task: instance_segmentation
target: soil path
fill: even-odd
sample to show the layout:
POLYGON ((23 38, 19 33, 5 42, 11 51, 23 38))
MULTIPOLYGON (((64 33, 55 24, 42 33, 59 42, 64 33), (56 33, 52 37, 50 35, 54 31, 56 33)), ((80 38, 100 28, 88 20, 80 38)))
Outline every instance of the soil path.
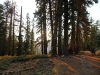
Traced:
POLYGON ((32 59, 28 61, 20 62, 15 62, 10 65, 8 70, 5 70, 1 72, 0 71, 0 75, 100 75, 100 57, 98 56, 91 56, 81 55, 78 55, 74 56, 70 56, 64 57, 66 56, 62 57, 56 57, 44 58, 32 59))
POLYGON ((100 75, 100 58, 95 56, 96 57, 81 55, 77 55, 77 56, 63 57, 64 58, 60 57, 55 59, 52 61, 56 64, 55 65, 59 66, 58 71, 59 69, 58 73, 59 71, 58 75, 100 75))

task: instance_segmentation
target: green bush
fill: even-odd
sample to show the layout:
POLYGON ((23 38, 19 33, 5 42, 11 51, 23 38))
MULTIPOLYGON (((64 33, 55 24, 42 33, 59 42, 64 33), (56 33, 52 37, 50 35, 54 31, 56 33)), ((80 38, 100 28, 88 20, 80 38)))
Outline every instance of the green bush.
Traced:
POLYGON ((46 55, 34 55, 36 56, 30 55, 24 55, 20 56, 16 56, 5 59, 1 60, 0 63, 0 69, 5 70, 7 70, 9 66, 11 63, 21 61, 19 62, 26 61, 27 61, 31 59, 42 58, 48 58, 48 56, 46 55))
POLYGON ((10 59, 7 59, 0 62, 0 69, 5 70, 7 70, 9 65, 10 65, 11 61, 10 59))

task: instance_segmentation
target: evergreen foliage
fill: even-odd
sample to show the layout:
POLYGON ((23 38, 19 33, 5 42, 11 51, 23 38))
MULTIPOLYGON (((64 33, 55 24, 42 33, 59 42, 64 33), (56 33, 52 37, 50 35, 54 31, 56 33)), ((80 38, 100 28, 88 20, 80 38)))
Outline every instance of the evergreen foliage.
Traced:
POLYGON ((92 6, 94 3, 98 3, 98 0, 36 0, 37 11, 34 14, 34 22, 32 19, 32 23, 31 23, 29 15, 29 13, 27 13, 26 18, 26 24, 27 26, 24 25, 23 20, 22 11, 23 11, 21 6, 21 14, 18 14, 16 8, 16 4, 12 3, 8 0, 4 2, 4 5, 0 4, 0 55, 17 55, 19 56, 25 54, 25 55, 32 54, 38 54, 47 55, 49 51, 50 52, 52 56, 59 55, 63 55, 76 54, 81 50, 86 50, 86 49, 90 50, 92 46, 98 49, 99 49, 100 37, 100 31, 98 27, 100 25, 99 23, 100 21, 98 21, 95 23, 94 24, 92 17, 90 20, 89 15, 89 11, 88 13, 87 8, 92 6), (35 31, 36 31, 37 34, 36 35, 40 35, 35 41, 35 31), (19 35, 17 36, 15 31, 18 31, 19 35), (49 32, 50 30, 51 36, 48 36, 49 32), (32 25, 32 24, 33 23, 37 26, 32 25), (36 27, 37 31, 35 29, 35 27, 36 27), (49 46, 49 50, 48 52, 48 48, 49 46))

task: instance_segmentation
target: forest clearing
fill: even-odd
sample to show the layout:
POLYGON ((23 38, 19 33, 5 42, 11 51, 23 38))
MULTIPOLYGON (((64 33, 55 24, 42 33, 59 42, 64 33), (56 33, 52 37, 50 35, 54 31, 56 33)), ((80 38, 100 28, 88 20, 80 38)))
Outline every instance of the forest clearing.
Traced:
MULTIPOLYGON (((24 0, 23 2, 19 2, 22 4, 19 8, 17 2, 19 0, 0 0, 0 75, 100 75, 100 20, 99 18, 93 19, 95 18, 90 16, 90 12, 88 9, 92 7, 94 5, 99 4, 100 6, 99 2, 100 0, 29 0, 24 0), (28 8, 32 10, 32 15, 31 17, 29 10, 28 12, 28 8), (23 7, 24 2, 29 1, 24 5, 28 7, 23 7), (33 1, 34 6, 31 6, 31 1, 33 1), (24 11, 25 9, 27 12, 26 14, 24 11), (36 7, 36 11, 35 9, 33 10, 34 7, 36 7)), ((97 14, 97 18, 98 17, 97 13, 100 11, 96 11, 95 17, 97 14)))
POLYGON ((7 59, 7 62, 3 62, 3 64, 1 64, 1 61, 3 61, 6 59, 0 59, 1 60, 0 63, 0 75, 100 75, 100 56, 94 56, 88 55, 83 53, 82 55, 82 53, 78 55, 62 56, 51 57, 43 56, 38 56, 34 57, 26 56, 28 57, 24 56, 19 58, 19 57, 14 60, 11 62, 8 61, 13 58, 9 57, 9 59, 5 58, 7 59))

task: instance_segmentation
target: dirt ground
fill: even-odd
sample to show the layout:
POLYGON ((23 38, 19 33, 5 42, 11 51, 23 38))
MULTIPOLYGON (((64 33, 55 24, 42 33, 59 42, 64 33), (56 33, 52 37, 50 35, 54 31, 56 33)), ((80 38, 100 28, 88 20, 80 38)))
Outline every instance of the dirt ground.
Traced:
POLYGON ((45 58, 31 59, 28 61, 19 62, 15 62, 11 64, 10 65, 8 69, 9 70, 3 70, 1 71, 0 69, 0 75, 100 75, 100 56, 96 56, 80 55, 73 55, 69 56, 64 56, 58 57, 60 56, 55 57, 45 58))

